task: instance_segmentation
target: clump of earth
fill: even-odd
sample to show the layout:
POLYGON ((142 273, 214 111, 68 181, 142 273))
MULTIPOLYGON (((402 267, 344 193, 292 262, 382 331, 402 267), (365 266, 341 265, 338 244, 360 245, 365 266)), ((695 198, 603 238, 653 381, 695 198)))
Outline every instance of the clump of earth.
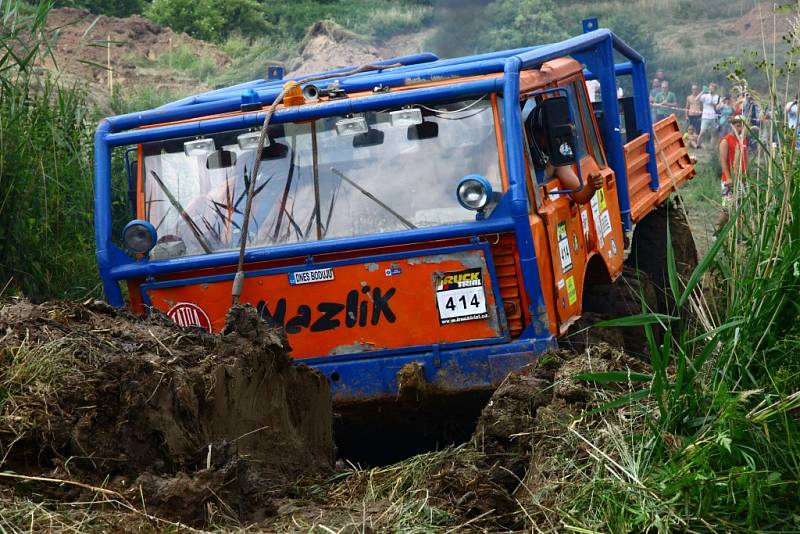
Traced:
POLYGON ((198 328, 182 329, 165 316, 154 314, 144 320, 99 302, 33 304, 23 299, 0 307, 0 376, 4 397, 0 414, 0 455, 3 471, 15 474, 0 476, 0 484, 10 485, 19 493, 70 502, 91 501, 98 493, 132 503, 161 518, 203 526, 215 513, 247 524, 275 514, 274 496, 301 477, 324 477, 333 467, 332 415, 329 386, 323 375, 307 367, 293 365, 286 353, 284 337, 261 321, 252 307, 233 308, 222 335, 211 335, 198 328), (37 479, 64 480, 61 484, 37 479))

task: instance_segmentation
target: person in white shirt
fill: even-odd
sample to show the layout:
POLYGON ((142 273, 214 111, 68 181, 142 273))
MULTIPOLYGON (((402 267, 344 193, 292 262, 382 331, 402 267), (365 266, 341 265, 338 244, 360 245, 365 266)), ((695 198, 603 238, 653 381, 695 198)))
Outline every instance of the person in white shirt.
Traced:
POLYGON ((717 116, 716 107, 720 101, 720 97, 716 92, 718 87, 716 83, 710 83, 707 91, 703 91, 697 99, 702 103, 701 127, 698 137, 698 145, 702 146, 707 131, 710 142, 711 141, 717 129, 717 116))
POLYGON ((785 110, 788 128, 794 132, 798 133, 790 133, 790 135, 796 136, 795 143, 796 150, 800 150, 800 131, 798 131, 798 100, 799 96, 797 98, 787 103, 785 110))

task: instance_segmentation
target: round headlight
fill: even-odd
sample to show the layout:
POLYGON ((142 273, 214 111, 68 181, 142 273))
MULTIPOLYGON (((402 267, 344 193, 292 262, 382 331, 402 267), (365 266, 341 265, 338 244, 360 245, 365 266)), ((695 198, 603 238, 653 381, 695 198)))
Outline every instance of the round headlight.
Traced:
POLYGON ((155 246, 157 239, 157 235, 156 230, 150 222, 142 220, 133 220, 126 225, 123 231, 123 244, 126 250, 135 253, 144 254, 148 252, 155 246))
POLYGON ((492 194, 491 186, 487 179, 479 175, 469 175, 462 178, 459 182, 457 189, 457 198, 460 204, 466 209, 477 210, 483 209, 488 203, 492 194))

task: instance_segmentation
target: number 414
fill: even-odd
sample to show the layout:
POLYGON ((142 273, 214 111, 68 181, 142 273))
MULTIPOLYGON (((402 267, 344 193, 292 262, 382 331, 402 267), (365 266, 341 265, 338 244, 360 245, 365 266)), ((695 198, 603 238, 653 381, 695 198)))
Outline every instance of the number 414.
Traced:
POLYGON ((468 305, 476 308, 480 308, 480 302, 478 298, 477 294, 473 294, 472 298, 468 301, 466 296, 462 295, 455 300, 452 296, 448 298, 448 300, 445 306, 449 310, 453 311, 457 309, 456 303, 460 303, 462 309, 467 309, 468 305))

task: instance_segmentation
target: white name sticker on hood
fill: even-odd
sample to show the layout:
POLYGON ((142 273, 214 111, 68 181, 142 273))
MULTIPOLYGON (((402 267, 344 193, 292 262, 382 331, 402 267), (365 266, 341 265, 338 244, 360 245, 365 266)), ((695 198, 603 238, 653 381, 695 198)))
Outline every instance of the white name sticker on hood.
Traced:
POLYGON ((323 269, 319 269, 295 272, 289 273, 289 281, 290 285, 296 285, 319 282, 329 281, 334 279, 334 272, 332 268, 327 268, 323 269))

